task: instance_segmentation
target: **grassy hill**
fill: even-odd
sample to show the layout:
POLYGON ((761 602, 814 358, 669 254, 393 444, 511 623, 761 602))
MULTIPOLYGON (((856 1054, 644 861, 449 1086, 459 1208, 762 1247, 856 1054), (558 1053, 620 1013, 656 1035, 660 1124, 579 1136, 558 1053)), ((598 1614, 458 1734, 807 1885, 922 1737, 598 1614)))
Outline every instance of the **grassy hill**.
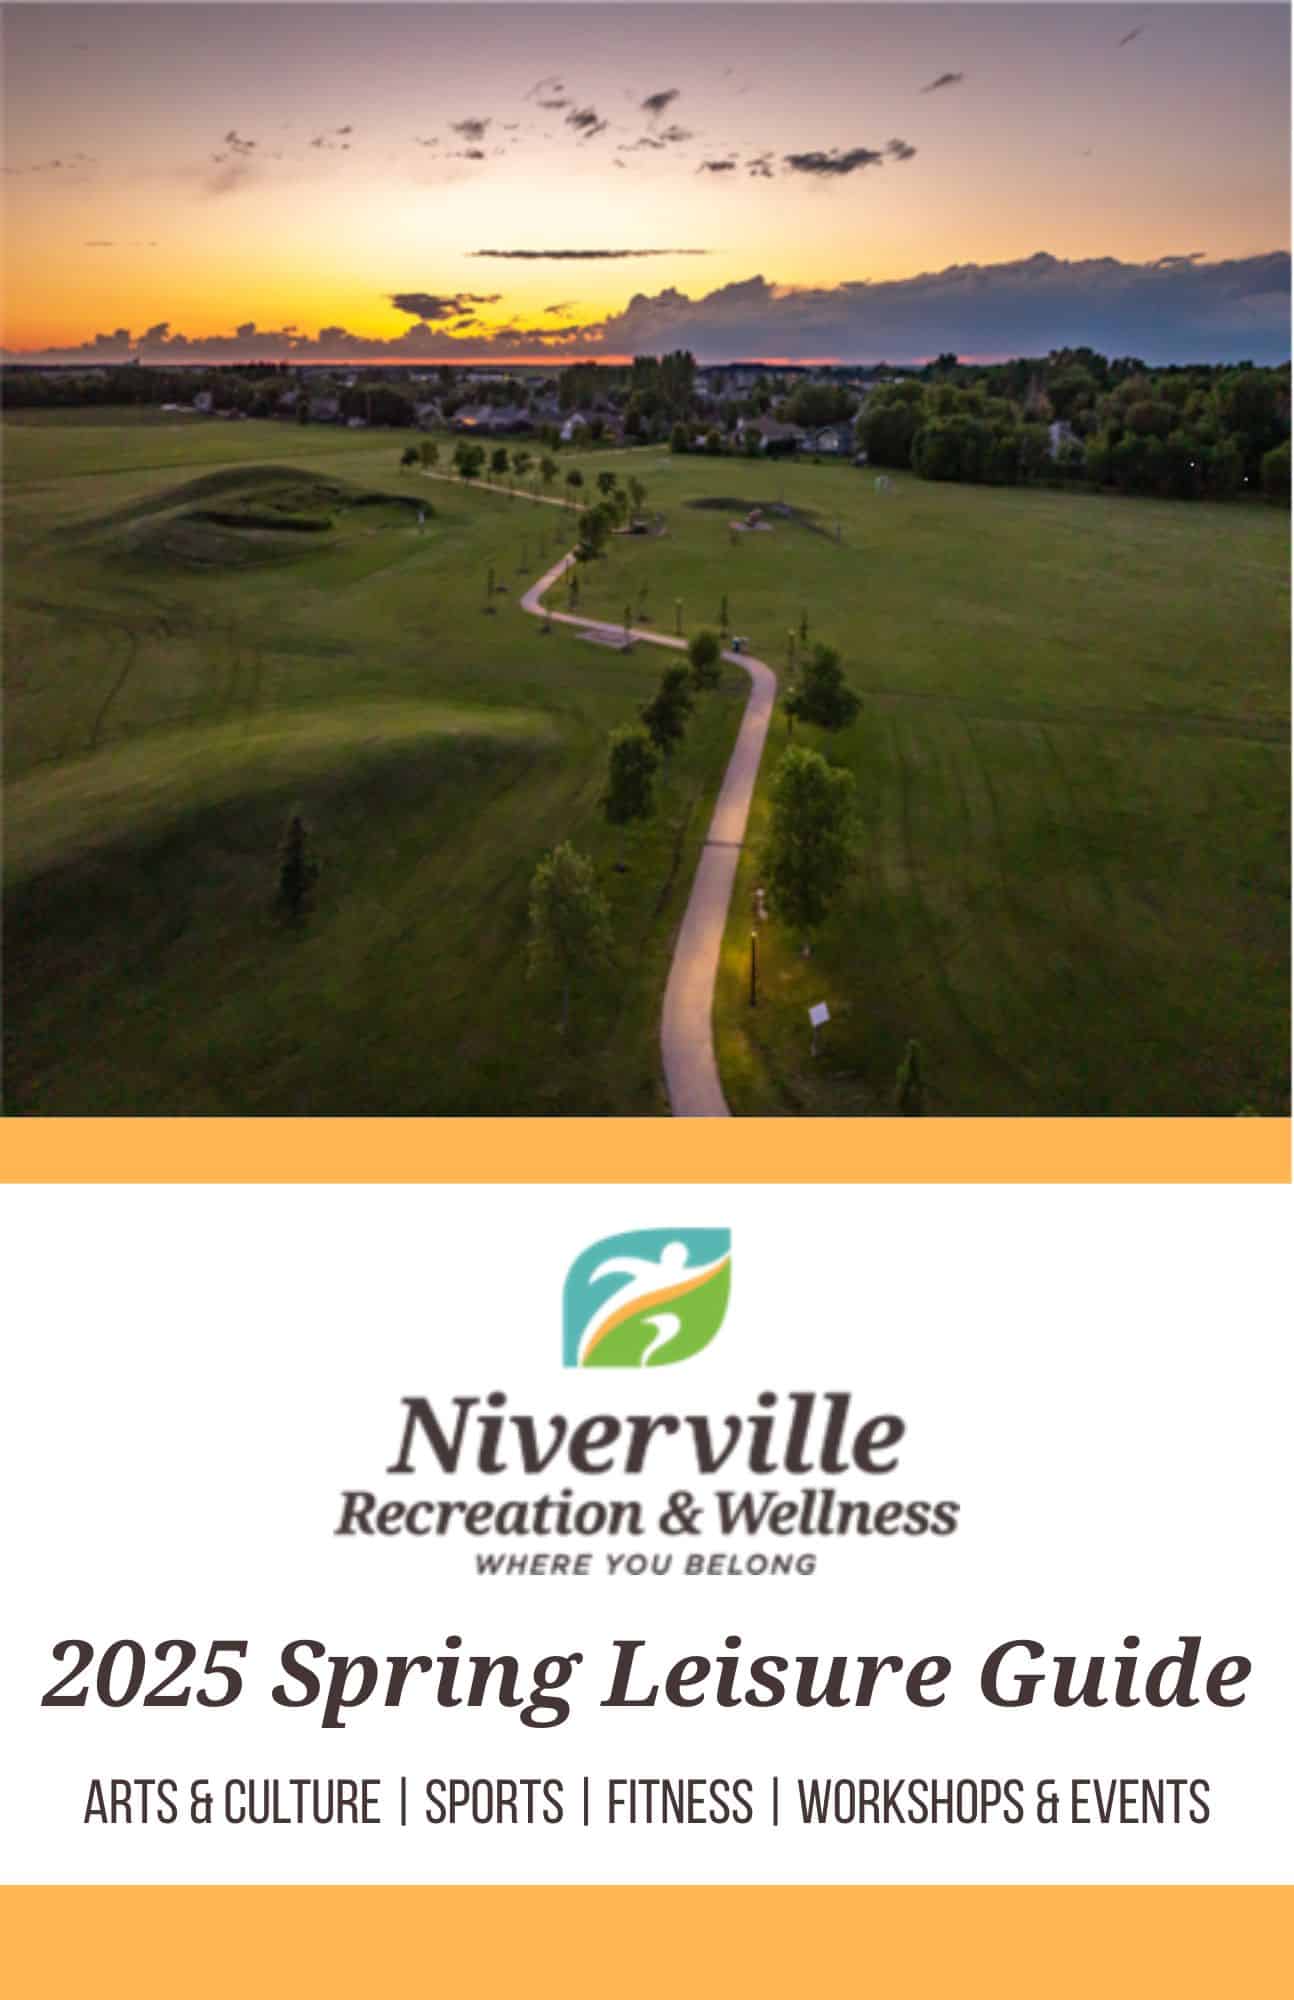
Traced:
MULTIPOLYGON (((667 955, 746 686, 736 669, 698 713, 655 822, 622 837, 598 813, 607 730, 632 717, 664 665, 647 647, 625 656, 525 618, 515 598, 571 539, 558 509, 398 471, 399 435, 95 413, 8 424, 6 1101, 11 1112, 653 1113, 662 1109, 656 1041, 667 955), (617 965, 587 986, 568 1042, 524 969, 526 886, 539 853, 567 835, 593 855, 616 914, 617 965), (322 860, 317 911, 299 933, 270 913, 283 821, 300 804, 322 860)), ((852 729, 820 745, 859 780, 859 867, 807 961, 773 923, 761 932, 762 1003, 746 1002, 755 854, 743 858, 716 1014, 726 1089, 737 1112, 884 1113, 907 1038, 921 1040, 933 1112, 1018 1114, 1277 1111, 1288 1105, 1288 522, 1274 512, 927 484, 899 476, 887 497, 853 468, 604 451, 560 461, 642 477, 667 532, 622 540, 583 579, 583 609, 691 631, 720 613, 780 670, 799 626, 839 647, 865 707, 852 729), (826 999, 833 1021, 811 1059, 805 1008, 826 999), (732 528, 755 504, 774 509, 767 533, 732 528)), ((756 836, 785 725, 777 718, 756 804, 756 836)))
POLYGON ((526 583, 570 541, 564 512, 400 474, 398 439, 272 426, 142 422, 123 412, 121 424, 8 426, 5 1103, 12 1113, 654 1114, 664 1108, 657 1061, 658 1010, 672 935, 741 706, 740 674, 705 707, 672 769, 656 821, 625 836, 605 827, 598 809, 609 729, 631 718, 661 672, 646 648, 626 656, 538 626, 515 603, 526 583), (561 1036, 557 998, 526 980, 526 891, 538 856, 567 836, 594 856, 615 917, 616 963, 578 993, 571 1035, 561 1036), (281 830, 300 805, 322 864, 315 913, 298 932, 272 914, 281 830))

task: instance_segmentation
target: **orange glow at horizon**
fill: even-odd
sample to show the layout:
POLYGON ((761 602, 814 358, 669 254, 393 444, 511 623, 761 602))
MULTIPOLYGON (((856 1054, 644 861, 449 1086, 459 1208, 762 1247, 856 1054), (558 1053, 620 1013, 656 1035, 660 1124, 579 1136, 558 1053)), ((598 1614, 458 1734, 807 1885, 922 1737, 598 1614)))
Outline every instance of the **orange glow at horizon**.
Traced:
MULTIPOLYGON (((1152 30, 1123 48, 1105 7, 834 7, 817 14, 812 36, 793 5, 713 9, 604 8, 592 38, 586 11, 537 5, 479 11, 434 7, 26 7, 7 18, 3 343, 11 352, 72 349, 118 329, 227 340, 247 325, 308 336, 339 327, 360 342, 396 343, 420 322, 391 298, 428 296, 432 335, 463 340, 462 361, 554 367, 578 356, 538 336, 620 320, 633 298, 703 300, 761 277, 784 294, 889 284, 963 265, 1009 265, 1041 251, 1071 261, 1257 258, 1289 247, 1289 12, 1284 6, 1156 6, 1152 30), (524 357, 484 347, 512 327, 535 339, 524 357), (678 94, 665 113, 648 113, 644 93, 670 82, 678 94), (1209 105, 1209 169, 1199 170, 1200 103, 1209 105), (966 80, 931 94, 926 83, 945 72, 966 80), (597 130, 571 120, 593 110, 597 130)), ((771 320, 765 335, 787 364, 839 354, 840 332, 806 314, 793 351, 771 320)), ((741 359, 749 320, 719 300, 710 323, 741 359)), ((915 323, 906 346, 939 351, 939 326, 915 323)), ((454 355, 388 352, 371 357, 436 365, 454 355)))

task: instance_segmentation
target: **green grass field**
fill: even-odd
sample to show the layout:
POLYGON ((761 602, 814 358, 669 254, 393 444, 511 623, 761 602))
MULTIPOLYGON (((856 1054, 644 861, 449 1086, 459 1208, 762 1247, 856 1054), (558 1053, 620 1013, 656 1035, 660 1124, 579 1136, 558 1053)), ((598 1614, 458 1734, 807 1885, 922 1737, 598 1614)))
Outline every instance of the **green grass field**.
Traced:
POLYGON ((401 474, 398 437, 119 415, 119 423, 6 425, 6 1104, 15 1113, 655 1114, 665 1109, 657 1058, 658 1013, 672 939, 745 692, 738 672, 706 706, 670 774, 657 820, 625 837, 605 826, 598 810, 607 735, 651 693, 662 663, 645 647, 627 656, 539 626, 515 599, 569 540, 570 518, 557 510, 401 474), (593 855, 614 912, 615 964, 580 991, 565 1037, 557 997, 525 978, 526 897, 539 855, 567 836, 593 855), (272 915, 280 832, 298 803, 309 818, 322 864, 316 911, 298 932, 272 915))
MULTIPOLYGON (((736 669, 698 712, 655 821, 623 838, 597 812, 607 730, 632 716, 664 664, 649 647, 624 656, 524 617, 515 598, 570 540, 559 510, 399 472, 400 435, 96 413, 6 424, 7 1108, 19 1112, 650 1114, 663 1109, 655 1038, 670 944, 746 688, 736 669), (564 836, 594 855, 615 913, 616 965, 587 986, 564 1039, 554 998, 524 979, 526 888, 538 854, 564 836), (316 912, 299 932, 270 914, 280 828, 298 802, 311 820, 323 865, 316 912)), ((808 960, 774 923, 761 929, 761 1005, 748 1007, 748 948, 758 851, 743 857, 715 1015, 726 1090, 738 1113, 883 1114, 906 1039, 921 1041, 932 1112, 959 1114, 1273 1113, 1288 1108, 1288 521, 1276 512, 932 485, 901 476, 884 498, 854 469, 608 451, 560 461, 638 474, 667 523, 663 537, 622 539, 583 577, 582 609, 670 629, 716 622, 725 593, 733 627, 780 670, 799 622, 840 648, 865 705, 856 725, 820 746, 859 780, 858 869, 808 960), (733 534, 730 519, 780 498, 791 510, 766 533, 733 534), (834 1017, 813 1060, 805 1008, 819 999, 834 1017)), ((777 718, 755 808, 756 845, 785 724, 777 718)))

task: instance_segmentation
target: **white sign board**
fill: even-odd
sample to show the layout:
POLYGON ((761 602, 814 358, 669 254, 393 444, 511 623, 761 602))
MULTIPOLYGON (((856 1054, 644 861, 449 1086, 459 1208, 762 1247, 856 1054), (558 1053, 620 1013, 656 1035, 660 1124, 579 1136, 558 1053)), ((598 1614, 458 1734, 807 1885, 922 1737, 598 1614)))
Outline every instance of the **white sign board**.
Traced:
POLYGON ((808 1009, 812 1027, 816 1029, 829 1021, 830 1017, 829 1009, 826 1003, 818 1003, 808 1009))

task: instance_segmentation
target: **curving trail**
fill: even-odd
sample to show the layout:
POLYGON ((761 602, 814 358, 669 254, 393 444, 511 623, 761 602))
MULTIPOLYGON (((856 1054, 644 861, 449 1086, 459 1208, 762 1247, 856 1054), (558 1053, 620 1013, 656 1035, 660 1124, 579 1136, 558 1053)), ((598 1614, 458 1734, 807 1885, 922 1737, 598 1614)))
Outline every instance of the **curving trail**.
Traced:
MULTIPOLYGON (((661 1027, 661 1046, 667 1094, 674 1117, 729 1117, 721 1086, 713 1037, 713 1003, 724 930, 753 793, 776 696, 777 678, 768 664, 748 654, 725 651, 721 657, 746 671, 752 683, 733 751, 721 785, 674 950, 665 995, 661 1027)), ((542 599, 575 560, 567 553, 522 595, 521 607, 532 615, 617 638, 626 636, 623 625, 545 609, 542 599)), ((631 626, 628 638, 678 651, 686 650, 686 640, 631 626)))

